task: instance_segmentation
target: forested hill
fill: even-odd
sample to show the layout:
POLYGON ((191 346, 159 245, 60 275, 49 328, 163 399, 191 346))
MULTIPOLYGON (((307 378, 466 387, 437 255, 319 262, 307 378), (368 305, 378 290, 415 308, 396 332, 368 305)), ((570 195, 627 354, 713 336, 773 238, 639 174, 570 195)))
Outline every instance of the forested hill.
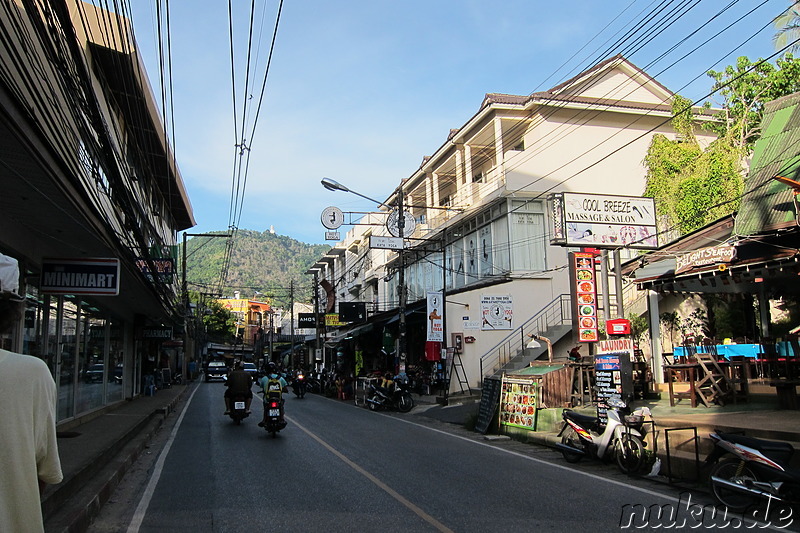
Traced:
MULTIPOLYGON (((331 248, 327 245, 315 245, 303 243, 286 236, 277 235, 268 231, 262 232, 240 229, 236 234, 234 246, 223 295, 231 298, 234 290, 240 290, 243 297, 253 297, 257 291, 269 296, 282 297, 288 294, 287 289, 293 279, 297 288, 296 300, 301 300, 308 294, 311 280, 305 273, 311 265, 331 248)), ((194 237, 187 240, 187 278, 189 291, 213 291, 218 282, 224 259, 227 238, 194 237)))

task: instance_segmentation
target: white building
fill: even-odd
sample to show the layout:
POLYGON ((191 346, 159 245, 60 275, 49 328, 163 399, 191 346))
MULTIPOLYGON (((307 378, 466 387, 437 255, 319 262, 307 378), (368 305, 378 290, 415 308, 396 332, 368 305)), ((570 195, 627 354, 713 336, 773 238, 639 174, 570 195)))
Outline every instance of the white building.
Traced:
MULTIPOLYGON (((487 93, 478 112, 461 127, 450 132, 446 140, 384 202, 396 206, 400 189, 417 224, 407 245, 405 276, 408 298, 408 361, 412 364, 424 359, 426 292, 446 289, 446 343, 452 346, 451 333, 461 333, 464 340, 458 369, 472 388, 522 348, 529 332, 552 337, 558 357, 575 345, 571 330, 566 247, 551 246, 546 198, 549 194, 564 191, 632 196, 641 196, 645 187, 644 157, 654 133, 676 137, 670 123, 673 93, 619 55, 601 63, 550 90, 523 96, 487 93), (491 297, 509 296, 511 314, 501 327, 484 320, 491 297), (446 248, 444 270, 442 266, 442 238, 446 248)), ((357 225, 315 265, 320 278, 331 284, 327 295, 341 301, 364 301, 372 308, 374 327, 397 328, 390 311, 398 306, 398 253, 369 248, 369 235, 388 235, 383 226, 357 225)), ((385 214, 371 215, 369 222, 385 222, 385 214)), ((713 139, 697 133, 701 144, 713 139)), ((376 349, 374 337, 365 349, 376 349)), ((459 388, 454 375, 451 390, 459 388)))

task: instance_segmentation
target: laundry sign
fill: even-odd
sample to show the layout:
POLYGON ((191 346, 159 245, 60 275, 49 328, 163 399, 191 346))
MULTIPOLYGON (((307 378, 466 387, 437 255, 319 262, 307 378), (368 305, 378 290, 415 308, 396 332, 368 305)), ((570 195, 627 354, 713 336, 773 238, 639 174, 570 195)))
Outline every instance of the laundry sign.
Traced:
POLYGON ((92 258, 72 259, 50 258, 43 259, 40 284, 40 289, 42 293, 54 294, 114 296, 119 294, 119 260, 115 258, 92 258))

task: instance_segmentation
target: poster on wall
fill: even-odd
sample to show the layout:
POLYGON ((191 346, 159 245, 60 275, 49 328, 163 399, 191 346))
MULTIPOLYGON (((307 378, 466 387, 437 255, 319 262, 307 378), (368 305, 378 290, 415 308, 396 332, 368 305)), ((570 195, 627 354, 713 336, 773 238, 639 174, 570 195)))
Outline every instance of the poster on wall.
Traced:
POLYGON ((441 292, 427 292, 427 314, 428 318, 427 323, 427 341, 439 342, 443 342, 443 298, 441 292))
POLYGON ((529 430, 536 430, 537 405, 538 399, 537 380, 503 376, 501 388, 500 407, 500 425, 522 428, 529 430))
POLYGON ((481 295, 481 330, 508 330, 512 329, 513 312, 512 295, 481 295))
POLYGON ((594 262, 595 254, 586 252, 571 252, 569 256, 570 278, 573 306, 573 327, 577 334, 577 342, 595 342, 599 340, 597 285, 597 277, 594 262))
POLYGON ((615 398, 626 401, 629 395, 633 393, 632 366, 633 343, 631 339, 612 339, 601 341, 597 344, 597 352, 595 356, 595 374, 597 390, 597 415, 604 423, 607 419, 608 399, 615 398))

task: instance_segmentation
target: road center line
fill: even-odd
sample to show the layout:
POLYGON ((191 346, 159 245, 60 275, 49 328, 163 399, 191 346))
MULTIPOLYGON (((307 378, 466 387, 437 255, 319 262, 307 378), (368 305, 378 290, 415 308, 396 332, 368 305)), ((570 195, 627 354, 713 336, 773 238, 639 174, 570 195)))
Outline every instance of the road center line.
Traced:
POLYGON ((348 458, 312 432, 301 425, 295 420, 287 416, 285 417, 305 433, 353 469, 368 479, 418 516, 430 524, 439 531, 443 532, 454 533, 450 529, 420 508, 395 491, 386 484, 348 458))

